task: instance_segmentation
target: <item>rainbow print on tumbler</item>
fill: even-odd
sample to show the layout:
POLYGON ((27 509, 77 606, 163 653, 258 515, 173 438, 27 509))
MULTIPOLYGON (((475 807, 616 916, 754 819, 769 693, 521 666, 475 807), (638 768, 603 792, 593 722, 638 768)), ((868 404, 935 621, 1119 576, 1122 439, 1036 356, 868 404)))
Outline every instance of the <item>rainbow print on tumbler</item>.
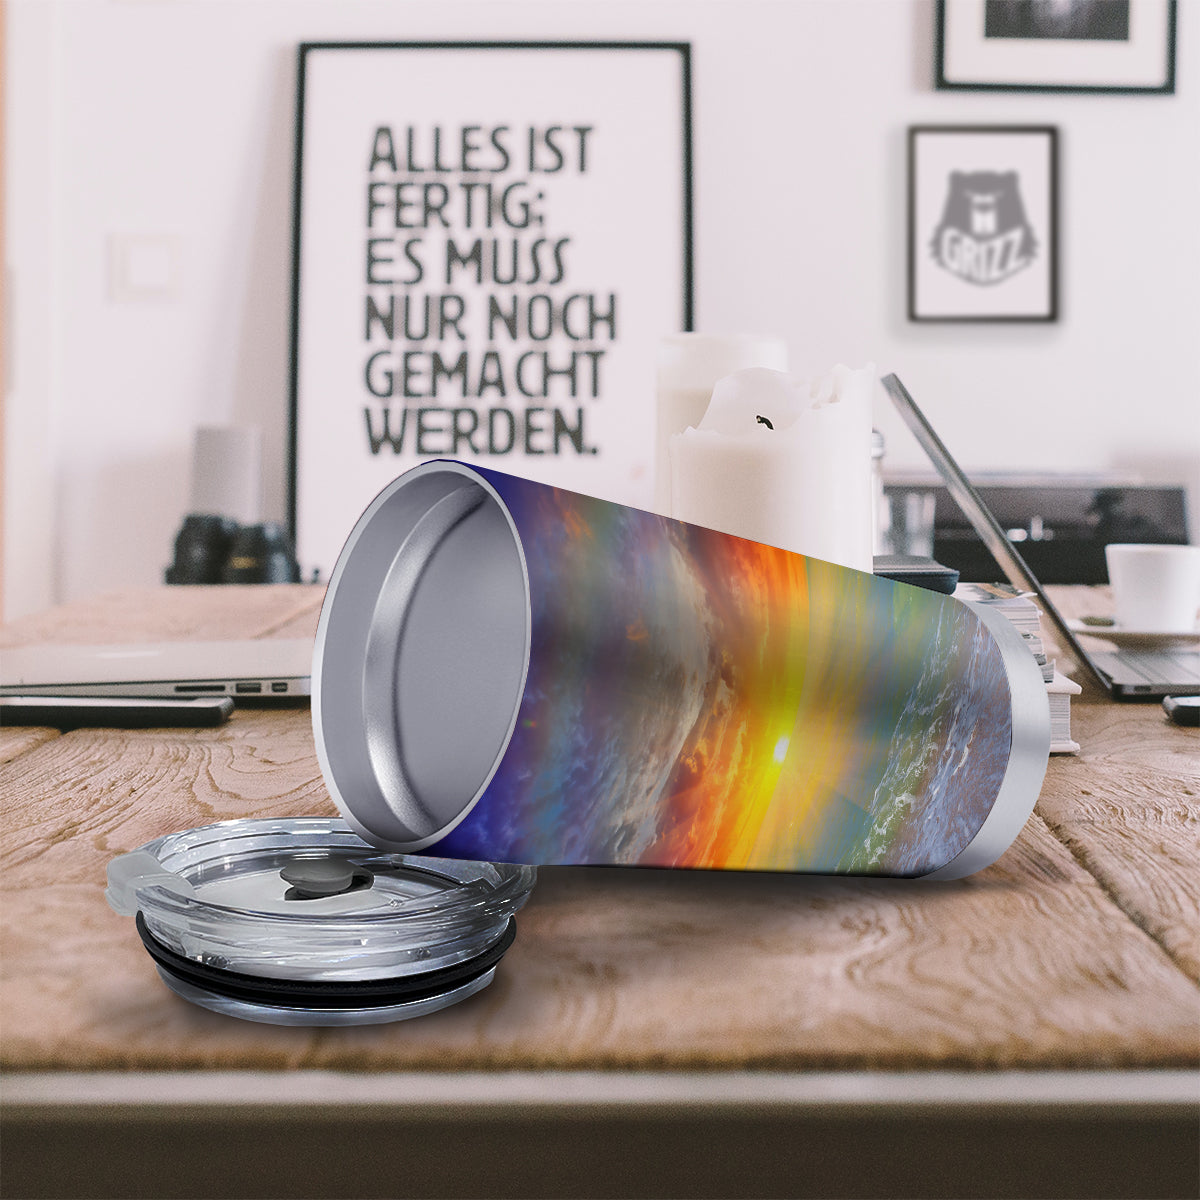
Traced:
POLYGON ((1005 620, 949 597, 631 508, 464 464, 436 461, 412 470, 386 488, 357 523, 331 579, 319 626, 313 684, 314 731, 326 782, 348 822, 377 845, 447 857, 538 864, 597 864, 900 876, 959 876, 993 861, 1015 837, 1037 797, 1050 744, 1045 692, 1036 663, 1005 620))

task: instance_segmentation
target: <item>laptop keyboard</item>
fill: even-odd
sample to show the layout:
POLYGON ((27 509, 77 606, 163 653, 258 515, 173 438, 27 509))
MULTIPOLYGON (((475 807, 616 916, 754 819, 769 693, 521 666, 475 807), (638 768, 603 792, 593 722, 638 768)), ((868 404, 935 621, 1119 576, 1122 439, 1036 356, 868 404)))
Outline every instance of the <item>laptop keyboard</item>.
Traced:
POLYGON ((1147 652, 1125 651, 1118 653, 1098 653, 1090 656, 1103 670, 1117 681, 1171 686, 1200 684, 1200 653, 1182 651, 1156 650, 1147 652))

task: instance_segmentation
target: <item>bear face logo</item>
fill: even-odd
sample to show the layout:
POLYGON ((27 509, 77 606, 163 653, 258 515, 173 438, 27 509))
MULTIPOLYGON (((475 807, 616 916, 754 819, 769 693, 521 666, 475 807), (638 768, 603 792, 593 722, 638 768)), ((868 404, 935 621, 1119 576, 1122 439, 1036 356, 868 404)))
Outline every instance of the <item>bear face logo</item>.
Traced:
POLYGON ((1036 256, 1038 243, 1026 215, 1020 192, 1017 172, 970 172, 952 171, 949 178, 947 197, 940 222, 930 242, 931 255, 939 265, 969 283, 985 286, 999 283, 1031 264, 1036 256))

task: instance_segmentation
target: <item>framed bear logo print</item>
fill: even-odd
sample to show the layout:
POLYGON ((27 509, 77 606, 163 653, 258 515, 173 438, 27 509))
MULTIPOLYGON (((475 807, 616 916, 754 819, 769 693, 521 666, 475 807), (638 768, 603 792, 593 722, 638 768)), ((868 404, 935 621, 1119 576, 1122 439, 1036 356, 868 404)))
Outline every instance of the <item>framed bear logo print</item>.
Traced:
POLYGON ((909 128, 908 313, 912 321, 1055 321, 1057 317, 1057 129, 1038 126, 926 126, 909 128))

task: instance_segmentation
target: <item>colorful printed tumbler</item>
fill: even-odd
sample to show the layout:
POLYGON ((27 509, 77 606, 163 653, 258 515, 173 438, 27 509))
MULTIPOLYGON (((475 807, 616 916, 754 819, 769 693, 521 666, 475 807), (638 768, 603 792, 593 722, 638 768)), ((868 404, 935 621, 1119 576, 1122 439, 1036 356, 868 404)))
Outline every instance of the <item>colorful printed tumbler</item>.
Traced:
POLYGON ((320 618, 313 671, 313 722, 318 755, 330 792, 348 822, 369 841, 392 850, 527 864, 610 864, 866 875, 959 877, 994 861, 1016 836, 1033 807, 1046 767, 1049 743, 1048 705, 1039 667, 1006 619, 948 597, 657 515, 452 461, 431 461, 403 474, 378 496, 355 526, 333 572, 320 618))

